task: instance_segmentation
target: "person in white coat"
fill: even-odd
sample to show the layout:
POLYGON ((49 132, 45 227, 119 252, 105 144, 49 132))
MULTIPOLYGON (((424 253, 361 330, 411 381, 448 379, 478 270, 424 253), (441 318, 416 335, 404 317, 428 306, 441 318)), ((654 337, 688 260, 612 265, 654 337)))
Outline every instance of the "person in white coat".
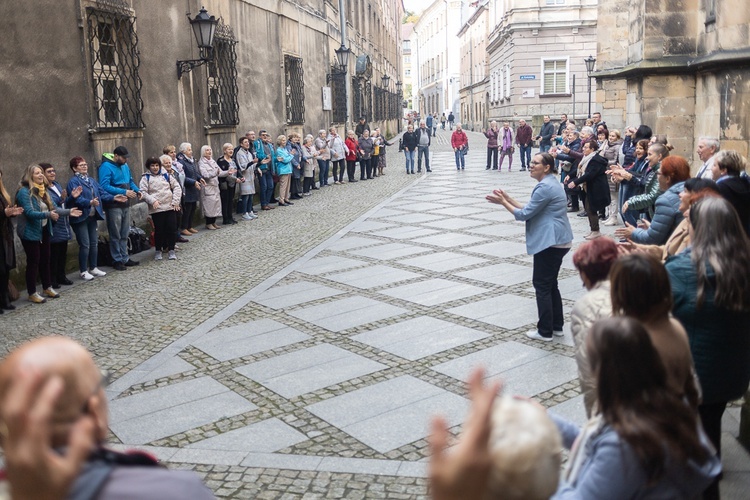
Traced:
POLYGON ((177 222, 176 215, 179 211, 182 192, 179 182, 175 176, 171 175, 163 168, 159 158, 151 157, 146 162, 146 172, 142 175, 139 185, 142 196, 149 208, 149 213, 154 225, 155 260, 162 260, 163 249, 167 248, 169 260, 176 260, 175 245, 177 222))

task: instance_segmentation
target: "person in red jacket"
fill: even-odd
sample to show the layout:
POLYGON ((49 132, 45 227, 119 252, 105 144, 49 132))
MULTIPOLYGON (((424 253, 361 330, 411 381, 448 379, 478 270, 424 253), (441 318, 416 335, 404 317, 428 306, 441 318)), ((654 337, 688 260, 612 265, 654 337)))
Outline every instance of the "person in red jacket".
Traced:
POLYGON ((465 162, 464 157, 468 149, 468 137, 462 129, 461 123, 457 123, 454 131, 451 136, 451 144, 454 151, 457 170, 465 170, 465 162))
POLYGON ((349 130, 345 142, 346 147, 348 148, 348 152, 345 157, 347 166, 347 170, 348 182, 358 182, 355 178, 355 173, 357 157, 356 153, 359 148, 356 136, 354 130, 349 130))
POLYGON ((532 140, 533 132, 531 126, 529 126, 523 118, 519 122, 519 126, 516 131, 516 142, 519 146, 521 162, 522 166, 520 171, 526 171, 528 165, 530 167, 532 143, 533 139, 532 140))

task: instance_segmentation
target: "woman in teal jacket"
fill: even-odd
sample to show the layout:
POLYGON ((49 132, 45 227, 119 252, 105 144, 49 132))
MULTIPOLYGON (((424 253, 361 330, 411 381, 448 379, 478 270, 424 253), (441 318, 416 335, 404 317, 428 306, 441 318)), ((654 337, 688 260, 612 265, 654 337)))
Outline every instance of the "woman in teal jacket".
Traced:
POLYGON ((294 205, 290 201, 290 180, 292 173, 292 165, 293 155, 286 149, 287 139, 286 135, 279 135, 276 142, 275 161, 275 172, 279 179, 279 185, 278 206, 294 205))
POLYGON ((53 232, 53 224, 62 216, 81 216, 81 210, 57 208, 48 191, 49 183, 41 166, 37 165, 30 165, 27 169, 16 195, 16 204, 24 209, 18 223, 17 234, 21 239, 24 250, 27 256, 26 281, 29 300, 34 303, 42 303, 47 300, 36 292, 36 286, 37 276, 41 278, 44 297, 56 298, 60 296, 52 287, 50 267, 50 243, 53 232))
POLYGON ((721 419, 728 402, 741 397, 748 387, 750 380, 750 289, 746 286, 750 281, 750 242, 743 229, 738 216, 731 204, 722 198, 706 198, 691 206, 689 213, 691 247, 666 262, 672 288, 674 302, 673 313, 686 329, 695 366, 702 390, 702 401, 698 409, 707 434, 720 453, 721 419))

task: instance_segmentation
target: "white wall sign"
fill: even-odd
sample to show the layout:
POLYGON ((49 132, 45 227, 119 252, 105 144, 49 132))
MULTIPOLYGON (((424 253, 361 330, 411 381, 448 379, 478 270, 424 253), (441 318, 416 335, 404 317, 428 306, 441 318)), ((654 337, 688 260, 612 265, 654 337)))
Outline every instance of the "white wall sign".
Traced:
POLYGON ((533 88, 529 88, 531 89, 524 89, 522 93, 522 98, 532 98, 535 96, 535 92, 533 88))
POLYGON ((325 86, 322 89, 322 109, 325 111, 332 111, 332 94, 331 87, 325 86))

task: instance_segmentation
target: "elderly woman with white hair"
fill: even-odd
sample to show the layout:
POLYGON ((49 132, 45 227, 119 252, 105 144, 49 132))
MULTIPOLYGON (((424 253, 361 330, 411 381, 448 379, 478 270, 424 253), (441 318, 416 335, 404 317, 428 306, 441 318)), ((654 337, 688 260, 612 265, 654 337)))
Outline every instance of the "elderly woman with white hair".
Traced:
POLYGON ((314 174, 315 166, 314 161, 318 153, 313 143, 314 139, 311 134, 307 134, 302 142, 303 174, 303 196, 311 196, 311 189, 314 189, 314 174))
POLYGON ((326 132, 324 129, 320 129, 314 143, 315 148, 318 153, 317 160, 319 168, 319 184, 321 188, 324 186, 328 185, 329 170, 331 154, 327 139, 326 132))
POLYGON ((179 152, 176 159, 183 167, 185 177, 184 180, 182 226, 181 236, 190 236, 198 232, 193 226, 193 220, 197 203, 200 198, 200 192, 204 184, 201 180, 200 172, 194 158, 191 144, 187 142, 183 142, 179 147, 179 152))
POLYGON ((206 229, 211 230, 215 230, 220 228, 215 224, 217 218, 222 215, 219 182, 219 176, 223 177, 228 175, 228 171, 222 171, 216 162, 212 157, 212 149, 208 144, 201 147, 201 157, 198 164, 200 170, 201 180, 204 186, 201 192, 201 204, 206 223, 206 229))

